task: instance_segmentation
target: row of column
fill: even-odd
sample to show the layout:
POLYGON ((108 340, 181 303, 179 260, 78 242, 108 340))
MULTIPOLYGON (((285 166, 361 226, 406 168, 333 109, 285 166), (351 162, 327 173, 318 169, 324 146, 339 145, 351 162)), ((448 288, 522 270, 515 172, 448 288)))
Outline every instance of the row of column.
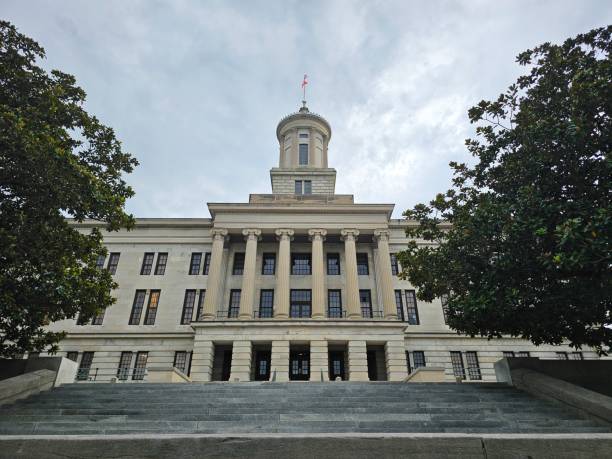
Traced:
MULTIPOLYGON (((277 229, 275 233, 279 242, 276 274, 277 278, 276 290, 275 319, 289 319, 290 298, 291 244, 294 234, 293 229, 277 229)), ((203 320, 215 320, 221 294, 220 290, 222 270, 223 246, 228 233, 226 229, 215 228, 211 231, 213 240, 208 282, 203 311, 203 320)), ((353 229, 345 229, 340 232, 345 245, 346 310, 348 319, 358 319, 362 317, 361 311, 357 265, 356 241, 360 231, 353 229)), ((308 234, 312 244, 312 319, 325 319, 325 265, 323 249, 323 243, 327 234, 326 229, 310 229, 308 234)), ((243 229, 246 245, 239 319, 253 319, 255 289, 257 244, 261 237, 261 229, 243 229)), ((377 257, 384 314, 385 319, 396 319, 397 315, 390 262, 389 247, 389 230, 374 230, 374 237, 378 245, 377 257)))

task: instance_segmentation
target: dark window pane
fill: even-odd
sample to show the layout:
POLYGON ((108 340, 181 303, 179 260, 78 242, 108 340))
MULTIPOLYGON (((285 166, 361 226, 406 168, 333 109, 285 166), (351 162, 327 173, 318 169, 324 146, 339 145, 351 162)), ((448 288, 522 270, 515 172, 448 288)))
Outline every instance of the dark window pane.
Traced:
POLYGON ((184 300, 183 308, 181 318, 181 324, 190 324, 192 320, 193 311, 195 300, 196 290, 186 290, 184 300))
POLYGON ((92 324, 93 325, 102 325, 105 315, 105 309, 103 309, 93 317, 92 324))
POLYGON ((211 260, 211 254, 212 253, 208 252, 206 253, 205 254, 204 267, 203 271, 203 275, 208 275, 209 273, 210 264, 211 260))
POLYGON ((456 378, 458 377, 462 380, 465 380, 465 371, 462 358, 461 352, 455 351, 450 352, 451 357, 451 361, 453 369, 453 373, 456 378))
POLYGON ((510 358, 515 356, 515 355, 513 351, 503 351, 503 357, 506 358, 510 358))
POLYGON ((78 358, 78 352, 74 351, 69 351, 71 352, 67 352, 66 357, 67 358, 72 361, 77 362, 78 358))
POLYGON ((152 268, 154 257, 154 253, 145 253, 143 259, 143 261, 140 274, 143 275, 150 275, 152 268))
POLYGON ((311 317, 311 290, 291 290, 290 295, 290 317, 295 318, 307 318, 311 317))
POLYGON ((83 352, 80 364, 77 373, 76 379, 81 381, 88 380, 91 367, 94 355, 94 352, 83 352))
POLYGON ((144 321, 144 325, 154 325, 158 308, 160 294, 160 290, 151 290, 150 292, 149 299, 144 321))
POLYGON ((79 325, 85 325, 87 324, 87 320, 85 318, 84 314, 81 312, 78 313, 76 324, 79 325))
POLYGON ((240 253, 238 252, 234 254, 234 258, 232 274, 235 275, 242 275, 244 270, 244 267, 245 253, 240 253))
POLYGON ((106 257, 104 256, 106 255, 99 255, 96 262, 96 267, 99 269, 103 269, 106 257))
POLYGON ((373 318, 372 309, 371 298, 371 294, 370 290, 360 290, 359 293, 361 308, 362 318, 373 318))
POLYGON ((142 312, 144 304, 146 291, 144 290, 136 290, 135 296, 132 309, 130 316, 129 323, 131 325, 139 325, 142 312))
POLYGON ((190 263, 189 271, 189 275, 198 275, 200 271, 202 253, 192 253, 190 263))
POLYGON ((402 294, 401 290, 394 290, 396 306, 397 310, 397 315, 399 320, 403 321, 405 320, 404 315, 403 303, 402 298, 402 294))
POLYGON ((185 374, 187 373, 187 361, 188 353, 185 351, 176 351, 175 353, 173 366, 180 371, 185 374))
POLYGON ((416 299, 416 294, 414 290, 406 290, 405 292, 406 304, 406 308, 408 323, 412 325, 419 325, 419 318, 416 299))
POLYGON ((117 378, 120 380, 127 380, 130 372, 132 360, 132 352, 128 351, 123 351, 121 355, 117 372, 117 378))
POLYGON ((412 371, 411 363, 410 358, 409 352, 407 351, 405 351, 406 365, 407 365, 408 373, 411 373, 412 371))
POLYGON ((469 380, 482 380, 477 353, 472 351, 469 351, 465 353, 468 370, 469 380))
POLYGON ((341 296, 341 290, 328 290, 328 318, 342 318, 343 316, 341 296))
POLYGON ((340 275, 340 258, 338 253, 328 253, 327 256, 327 274, 330 275, 340 275))
POLYGON ((562 360, 568 360, 568 356, 567 352, 557 352, 556 355, 557 355, 557 359, 562 360))
POLYGON ((583 360, 584 358, 582 352, 572 352, 570 355, 570 359, 573 360, 583 360))
POLYGON ((413 358, 414 368, 425 367, 426 363, 425 356, 423 351, 413 351, 413 358))
POLYGON ((196 321, 200 321, 201 316, 202 316, 205 298, 206 290, 200 290, 199 294, 197 310, 195 319, 196 321))
POLYGON ((309 161, 308 155, 308 144, 299 144, 299 165, 308 165, 309 161))
POLYGON ((300 133, 299 136, 299 138, 308 138, 308 134, 306 133, 300 133))
POLYGON ((136 358, 132 380, 143 380, 146 372, 146 367, 148 355, 148 352, 137 352, 136 358))
POLYGON ((366 253, 357 253, 357 267, 358 275, 369 275, 368 254, 366 253))
POLYGON ((301 195, 302 193, 302 181, 300 180, 296 180, 295 183, 294 193, 297 195, 301 195))
POLYGON ((307 195, 312 194, 312 184, 311 180, 304 180, 304 194, 307 195))
POLYGON ((390 253, 390 259, 392 275, 398 276, 399 270, 398 262, 396 254, 392 253, 391 255, 390 253))
POLYGON ((272 318, 273 316, 274 292, 274 290, 261 290, 260 294, 259 317, 262 318, 272 318))
POLYGON ((230 291, 230 301, 228 313, 228 318, 235 318, 239 316, 240 306, 241 290, 235 289, 230 291))
POLYGON ((164 275, 167 263, 168 257, 168 253, 159 253, 158 256, 156 265, 155 270, 155 275, 164 275))
POLYGON ((262 274, 265 275, 274 275, 275 273, 275 268, 276 254, 274 253, 264 253, 263 255, 262 270, 262 274))
POLYGON ((442 309, 444 321, 445 324, 448 324, 448 294, 444 294, 440 297, 441 301, 442 309))
POLYGON ((295 253, 291 255, 292 263, 292 275, 311 275, 311 253, 295 253))
POLYGON ((517 357, 530 357, 530 355, 529 351, 521 351, 517 353, 517 357))
POLYGON ((120 253, 111 253, 109 257, 109 260, 107 268, 111 275, 117 274, 116 273, 120 256, 120 253))

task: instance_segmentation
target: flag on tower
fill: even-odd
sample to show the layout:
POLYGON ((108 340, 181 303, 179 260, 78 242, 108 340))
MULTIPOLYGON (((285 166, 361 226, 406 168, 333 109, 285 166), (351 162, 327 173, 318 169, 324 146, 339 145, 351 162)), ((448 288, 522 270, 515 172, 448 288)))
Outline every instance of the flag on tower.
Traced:
POLYGON ((303 102, 305 103, 306 98, 305 96, 306 86, 308 83, 307 78, 307 74, 304 74, 303 80, 301 86, 303 90, 303 102))

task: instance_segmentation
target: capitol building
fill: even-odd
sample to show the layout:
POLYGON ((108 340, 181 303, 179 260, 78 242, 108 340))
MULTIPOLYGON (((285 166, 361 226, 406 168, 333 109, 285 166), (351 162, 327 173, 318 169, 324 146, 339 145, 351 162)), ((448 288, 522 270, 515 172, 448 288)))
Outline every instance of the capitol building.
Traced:
POLYGON ((505 356, 529 356, 547 359, 592 359, 598 355, 590 350, 577 351, 566 346, 535 346, 525 340, 510 338, 490 340, 459 335, 446 325, 444 299, 429 303, 418 300, 413 285, 397 276, 402 269, 395 255, 407 245, 405 230, 412 222, 392 218, 393 204, 356 204, 352 195, 335 193, 336 172, 329 147, 333 129, 325 118, 304 107, 280 120, 275 132, 279 143, 278 166, 270 169, 271 194, 251 194, 244 203, 207 203, 211 218, 138 218, 132 231, 106 232, 101 222, 71 223, 85 233, 96 227, 102 228, 108 255, 97 263, 111 272, 120 287, 114 292, 118 302, 87 323, 79 318, 51 323, 49 330, 66 332, 58 354, 78 362, 77 381, 152 381, 158 369, 171 369, 186 380, 197 382, 220 381, 401 381, 411 378, 421 381, 495 381, 494 363, 505 356))

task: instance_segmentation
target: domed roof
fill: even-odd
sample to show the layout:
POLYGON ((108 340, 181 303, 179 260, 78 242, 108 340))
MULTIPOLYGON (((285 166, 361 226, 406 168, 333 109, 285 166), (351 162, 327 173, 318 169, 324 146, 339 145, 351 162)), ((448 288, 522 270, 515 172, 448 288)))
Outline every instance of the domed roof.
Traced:
POLYGON ((304 102, 304 105, 300 108, 298 112, 293 113, 286 116, 280 120, 277 126, 276 132, 277 138, 279 141, 281 140, 280 135, 282 128, 291 121, 303 119, 308 119, 322 123, 327 129, 329 133, 329 138, 331 138, 331 127, 328 121, 322 116, 312 112, 310 112, 304 102))

